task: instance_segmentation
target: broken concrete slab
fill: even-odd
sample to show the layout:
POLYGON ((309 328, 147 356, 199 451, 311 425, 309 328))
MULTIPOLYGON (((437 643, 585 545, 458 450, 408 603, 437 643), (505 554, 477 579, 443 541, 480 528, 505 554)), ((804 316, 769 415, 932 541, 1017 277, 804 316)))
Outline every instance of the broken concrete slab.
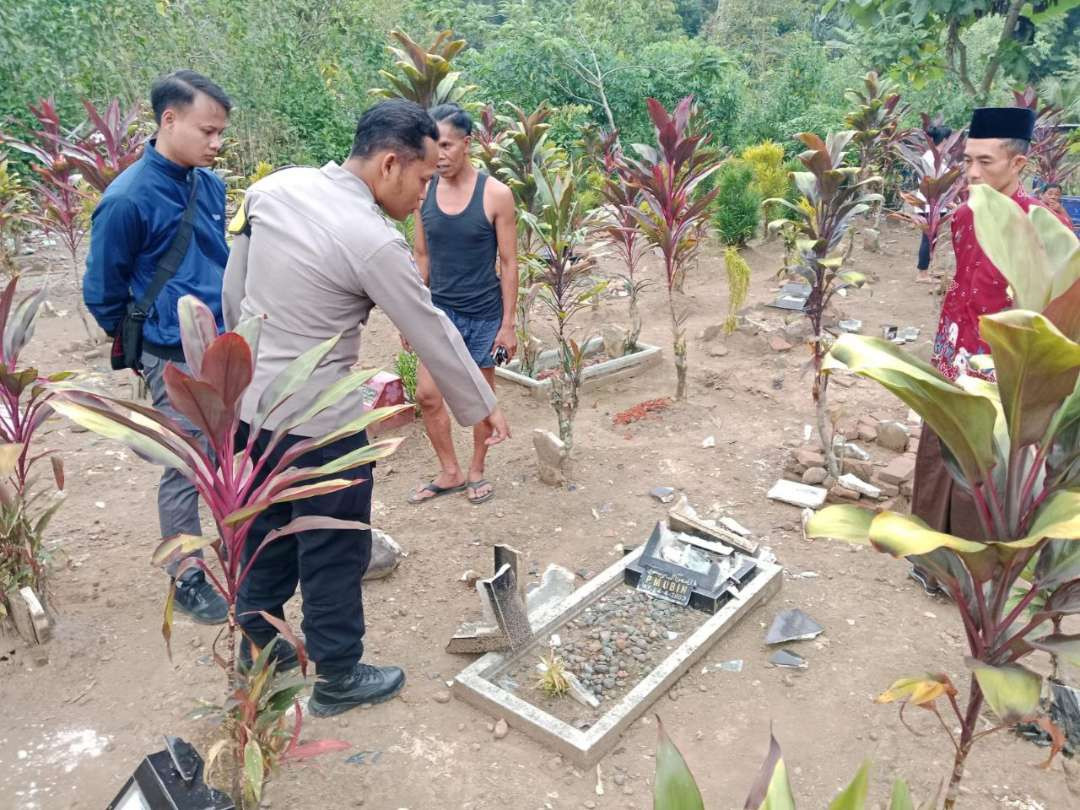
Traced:
POLYGON ((881 481, 898 486, 905 482, 913 480, 916 462, 915 455, 906 454, 897 457, 877 473, 881 481))
POLYGON ((750 538, 728 530, 718 525, 714 521, 700 519, 692 509, 684 508, 675 508, 669 511, 668 524, 671 530, 704 536, 707 539, 714 540, 750 555, 756 555, 760 544, 750 538))
POLYGON ((769 499, 779 501, 803 508, 817 509, 824 505, 828 491, 821 487, 807 485, 781 479, 776 482, 766 495, 769 499))
POLYGON ((865 481, 853 474, 849 473, 843 475, 838 479, 838 483, 842 486, 848 489, 870 498, 877 499, 881 497, 881 490, 877 487, 865 481))
POLYGON ((575 588, 576 576, 573 571, 555 564, 549 564, 543 575, 540 583, 529 590, 526 595, 526 606, 530 616, 550 605, 559 603, 571 595, 575 588))
POLYGON ((510 643, 506 635, 497 627, 470 623, 466 623, 457 629, 446 646, 446 652, 453 654, 482 654, 510 649, 510 643))
POLYGON ((392 573, 407 554, 397 542, 389 535, 377 529, 372 529, 372 547, 370 563, 362 578, 366 581, 383 578, 392 573))

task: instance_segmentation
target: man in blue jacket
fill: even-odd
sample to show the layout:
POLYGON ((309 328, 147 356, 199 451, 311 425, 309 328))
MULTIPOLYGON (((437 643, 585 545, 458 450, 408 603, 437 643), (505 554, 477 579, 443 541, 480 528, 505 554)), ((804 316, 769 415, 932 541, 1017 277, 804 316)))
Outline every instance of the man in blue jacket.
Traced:
MULTIPOLYGON (((185 212, 192 183, 197 180, 196 209, 188 248, 175 272, 157 296, 143 326, 142 370, 155 406, 199 438, 198 430, 170 406, 163 379, 164 366, 171 361, 184 369, 177 308, 179 297, 194 294, 214 311, 221 330, 221 290, 228 249, 225 238, 225 186, 209 168, 221 149, 232 103, 219 86, 194 71, 180 70, 158 79, 151 90, 151 104, 159 129, 140 159, 109 184, 92 216, 91 238, 84 284, 84 301, 103 331, 115 337, 130 301, 138 301, 150 285, 160 259, 167 252, 185 212)), ((161 537, 201 533, 196 488, 172 468, 164 470, 157 494, 161 537)), ((220 624, 226 620, 227 606, 189 557, 170 566, 168 572, 176 584, 175 607, 202 623, 220 624)))

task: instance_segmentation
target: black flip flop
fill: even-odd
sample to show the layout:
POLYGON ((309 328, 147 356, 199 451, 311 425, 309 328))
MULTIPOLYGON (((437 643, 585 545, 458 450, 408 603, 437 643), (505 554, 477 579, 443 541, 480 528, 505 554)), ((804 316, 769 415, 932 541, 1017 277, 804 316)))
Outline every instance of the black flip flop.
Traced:
POLYGON ((495 489, 485 478, 480 480, 466 483, 466 489, 476 489, 488 485, 492 486, 491 490, 487 494, 472 498, 466 495, 467 500, 474 505, 479 505, 491 499, 495 496, 495 489))
POLYGON ((465 491, 467 484, 463 484, 451 487, 440 487, 433 482, 430 482, 421 489, 411 494, 407 500, 410 505, 419 505, 446 495, 458 493, 465 491), (424 492, 428 492, 433 493, 429 496, 425 497, 415 497, 424 492))

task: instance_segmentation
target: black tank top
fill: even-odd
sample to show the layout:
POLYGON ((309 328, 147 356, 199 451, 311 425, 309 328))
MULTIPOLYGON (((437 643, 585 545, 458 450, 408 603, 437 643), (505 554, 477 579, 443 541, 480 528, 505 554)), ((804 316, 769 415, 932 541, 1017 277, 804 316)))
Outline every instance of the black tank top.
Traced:
POLYGON ((421 210, 422 221, 429 259, 429 283, 433 302, 465 317, 484 320, 494 320, 502 318, 502 298, 500 282, 495 270, 497 241, 494 227, 485 214, 483 203, 484 190, 488 176, 484 173, 478 173, 472 197, 464 210, 457 215, 447 215, 437 205, 438 176, 433 177, 421 210))

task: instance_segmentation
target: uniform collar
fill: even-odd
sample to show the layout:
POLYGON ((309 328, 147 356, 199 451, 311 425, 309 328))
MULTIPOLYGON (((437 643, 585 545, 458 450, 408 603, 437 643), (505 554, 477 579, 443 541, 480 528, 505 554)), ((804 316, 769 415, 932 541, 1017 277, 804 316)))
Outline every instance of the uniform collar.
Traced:
POLYGON ((365 200, 374 202, 374 196, 372 190, 366 182, 354 174, 333 161, 330 161, 322 167, 321 171, 327 176, 336 182, 340 182, 345 184, 361 195, 365 200))

